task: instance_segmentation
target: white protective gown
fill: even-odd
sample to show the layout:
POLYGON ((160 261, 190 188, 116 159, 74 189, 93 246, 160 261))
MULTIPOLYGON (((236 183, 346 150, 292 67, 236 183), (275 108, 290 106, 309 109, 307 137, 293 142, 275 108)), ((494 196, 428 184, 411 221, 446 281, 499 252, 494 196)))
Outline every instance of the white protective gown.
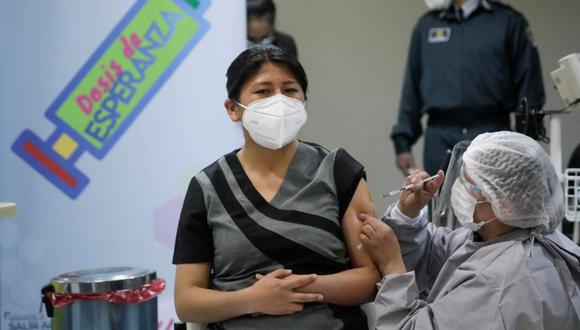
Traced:
POLYGON ((387 218, 383 219, 397 234, 408 273, 397 275, 388 275, 383 278, 374 304, 377 316, 377 329, 580 329, 580 248, 559 232, 543 235, 528 229, 518 229, 486 242, 477 242, 477 234, 462 228, 452 231, 447 228, 437 228, 423 216, 413 222, 387 218))

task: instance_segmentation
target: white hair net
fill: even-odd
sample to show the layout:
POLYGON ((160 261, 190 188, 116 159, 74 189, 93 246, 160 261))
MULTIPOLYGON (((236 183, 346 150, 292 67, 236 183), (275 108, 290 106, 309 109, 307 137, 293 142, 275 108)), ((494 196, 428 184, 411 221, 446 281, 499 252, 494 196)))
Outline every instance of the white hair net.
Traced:
POLYGON ((485 198, 491 203, 492 209, 499 220, 514 227, 525 228, 539 227, 538 230, 552 232, 562 220, 564 212, 563 193, 557 174, 547 154, 537 142, 525 135, 513 132, 505 132, 485 133, 477 136, 470 144, 463 156, 464 168, 475 184, 480 187, 485 198))

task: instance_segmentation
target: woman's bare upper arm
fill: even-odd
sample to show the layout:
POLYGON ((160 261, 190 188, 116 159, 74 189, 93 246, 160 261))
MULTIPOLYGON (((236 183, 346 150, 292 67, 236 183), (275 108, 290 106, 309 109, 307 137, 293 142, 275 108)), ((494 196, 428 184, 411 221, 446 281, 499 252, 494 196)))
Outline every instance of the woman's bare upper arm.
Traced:
POLYGON ((373 265, 373 263, 364 250, 358 248, 360 241, 361 223, 357 215, 360 213, 365 213, 372 216, 376 216, 375 206, 374 205, 370 188, 367 182, 363 179, 361 179, 358 185, 342 220, 343 234, 345 238, 345 242, 354 267, 373 265))
POLYGON ((194 286, 196 287, 209 288, 209 277, 210 273, 211 265, 210 263, 194 263, 192 264, 178 264, 176 268, 175 289, 186 288, 194 286))

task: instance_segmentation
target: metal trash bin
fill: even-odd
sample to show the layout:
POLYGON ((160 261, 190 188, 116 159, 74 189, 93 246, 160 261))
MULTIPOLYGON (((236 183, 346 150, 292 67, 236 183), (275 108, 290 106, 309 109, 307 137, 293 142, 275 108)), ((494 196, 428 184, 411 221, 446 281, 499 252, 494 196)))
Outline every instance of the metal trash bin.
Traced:
POLYGON ((158 326, 157 305, 157 297, 165 288, 164 280, 156 278, 156 272, 143 268, 121 267, 104 268, 83 270, 62 274, 52 279, 50 283, 42 289, 42 299, 49 317, 52 317, 52 330, 58 330, 122 330, 156 330, 158 326))

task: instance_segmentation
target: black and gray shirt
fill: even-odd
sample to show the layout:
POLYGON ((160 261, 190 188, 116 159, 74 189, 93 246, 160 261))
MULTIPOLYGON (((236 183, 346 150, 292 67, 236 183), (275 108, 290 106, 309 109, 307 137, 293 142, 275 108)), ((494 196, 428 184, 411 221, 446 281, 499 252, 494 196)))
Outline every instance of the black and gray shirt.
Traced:
MULTIPOLYGON (((279 190, 270 202, 266 201, 255 188, 244 171, 236 155, 237 150, 226 155, 203 170, 192 179, 184 202, 177 234, 173 263, 212 263, 212 272, 210 276, 211 288, 223 291, 231 291, 247 288, 255 283, 255 273, 266 274, 278 268, 292 269, 295 274, 333 274, 350 268, 349 257, 344 241, 341 226, 342 218, 360 181, 365 175, 363 166, 342 149, 329 151, 318 145, 301 142, 279 190)), ((308 304, 302 312, 285 316, 243 316, 209 326, 218 329, 351 329, 366 328, 366 317, 358 306, 350 307, 314 303, 308 304)))

